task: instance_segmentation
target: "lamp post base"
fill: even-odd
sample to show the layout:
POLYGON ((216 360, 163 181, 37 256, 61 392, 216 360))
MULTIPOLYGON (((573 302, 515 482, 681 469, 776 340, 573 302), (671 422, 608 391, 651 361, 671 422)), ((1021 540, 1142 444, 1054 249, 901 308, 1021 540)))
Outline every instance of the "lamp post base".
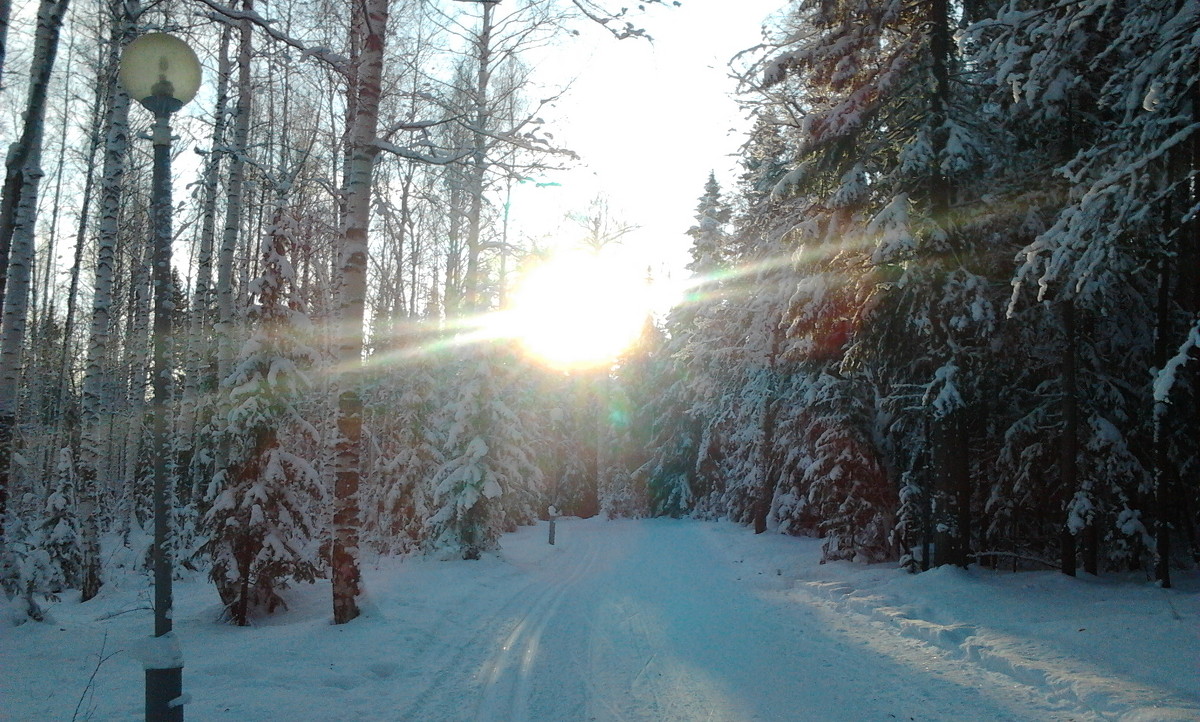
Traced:
POLYGON ((182 668, 171 668, 169 669, 145 669, 145 722, 183 722, 182 677, 182 668))

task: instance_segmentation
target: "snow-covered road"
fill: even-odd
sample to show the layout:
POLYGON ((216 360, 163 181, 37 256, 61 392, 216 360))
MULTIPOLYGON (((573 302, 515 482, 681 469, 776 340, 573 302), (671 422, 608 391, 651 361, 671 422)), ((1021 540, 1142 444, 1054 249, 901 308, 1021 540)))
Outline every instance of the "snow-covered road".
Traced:
MULTIPOLYGON (((176 630, 184 644, 188 720, 410 720, 414 722, 524 721, 809 720, 1200 720, 1200 575, 1180 574, 1180 588, 1167 592, 1128 578, 1069 579, 1053 573, 1017 575, 947 569, 911 577, 887 565, 819 564, 819 541, 760 535, 731 524, 669 520, 564 520, 559 521, 556 546, 546 545, 546 523, 503 537, 504 551, 479 561, 387 560, 364 570, 369 592, 362 617, 347 625, 328 624, 328 585, 305 585, 288 593, 290 610, 241 629, 220 624, 215 592, 202 578, 177 584, 176 630)), ((142 711, 142 671, 126 651, 151 628, 143 577, 113 579, 99 599, 82 606, 70 598, 52 609, 53 623, 0 627, 0 720, 140 719, 142 711)))
POLYGON ((414 720, 850 720, 1081 719, 1089 716, 1051 701, 1009 678, 946 658, 933 648, 877 629, 855 630, 856 619, 840 619, 825 606, 797 604, 783 578, 746 567, 720 546, 707 525, 658 519, 650 522, 569 522, 560 524, 557 544, 552 550, 534 536, 509 541, 506 553, 514 574, 502 605, 469 604, 450 611, 455 629, 475 629, 465 654, 449 657, 406 716, 414 720))

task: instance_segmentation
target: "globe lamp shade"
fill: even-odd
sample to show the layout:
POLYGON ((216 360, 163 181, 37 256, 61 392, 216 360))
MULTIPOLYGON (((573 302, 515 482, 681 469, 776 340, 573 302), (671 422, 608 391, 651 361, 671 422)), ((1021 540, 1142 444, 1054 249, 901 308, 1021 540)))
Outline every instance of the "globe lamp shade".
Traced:
POLYGON ((128 94, 157 115, 172 114, 195 97, 201 82, 201 67, 195 52, 182 40, 171 35, 160 33, 153 33, 139 36, 127 46, 123 54, 119 70, 119 81, 128 94))

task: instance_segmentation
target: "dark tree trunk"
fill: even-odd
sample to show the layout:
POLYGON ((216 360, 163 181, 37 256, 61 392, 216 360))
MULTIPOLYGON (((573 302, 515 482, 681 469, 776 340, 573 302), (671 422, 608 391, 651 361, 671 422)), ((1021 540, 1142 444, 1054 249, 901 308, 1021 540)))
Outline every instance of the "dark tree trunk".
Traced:
MULTIPOLYGON (((934 87, 934 92, 930 99, 930 110, 934 149, 937 157, 941 156, 948 143, 948 131, 945 124, 948 119, 950 99, 950 74, 952 58, 951 21, 949 14, 949 0, 933 0, 930 9, 930 49, 934 87)), ((935 163, 931 192, 931 208, 935 222, 945 227, 950 208, 952 191, 950 180, 942 170, 940 163, 935 163)))
MULTIPOLYGON (((1167 444, 1167 404, 1164 400, 1155 402, 1153 408, 1153 463, 1155 506, 1155 543, 1156 547, 1155 566, 1155 578, 1164 589, 1172 586, 1170 574, 1170 549, 1174 508, 1168 466, 1170 462, 1167 444)), ((1168 356, 1168 337, 1170 326, 1170 258, 1162 257, 1160 264, 1154 361, 1156 369, 1164 369, 1168 356)))
POLYGON ((967 565, 970 533, 970 481, 969 436, 965 422, 965 409, 956 409, 933 421, 933 460, 935 479, 933 516, 934 524, 934 565, 967 565))
POLYGON ((7 55, 7 40, 11 17, 11 0, 0 0, 0 89, 3 89, 3 72, 7 55))
MULTIPOLYGON (((1062 307, 1062 320, 1065 339, 1062 366, 1062 405, 1063 429, 1060 444, 1060 490, 1065 502, 1065 512, 1069 514, 1077 485, 1078 432, 1076 354, 1077 341, 1076 334, 1076 312, 1073 300, 1066 300, 1062 307)), ((1061 572, 1069 576, 1075 576, 1077 572, 1076 540, 1068 522, 1064 522, 1061 532, 1061 572)))
POLYGON ((1081 532, 1082 549, 1081 554, 1085 573, 1092 575, 1098 575, 1099 563, 1099 534, 1096 522, 1094 518, 1081 532))
POLYGON ((765 372, 768 376, 765 394, 762 421, 762 431, 759 466, 762 477, 758 496, 755 500, 752 512, 754 532, 760 534, 766 531, 767 521, 777 486, 777 473, 774 448, 778 413, 778 401, 776 397, 778 390, 778 360, 783 332, 778 326, 772 330, 771 346, 765 372))

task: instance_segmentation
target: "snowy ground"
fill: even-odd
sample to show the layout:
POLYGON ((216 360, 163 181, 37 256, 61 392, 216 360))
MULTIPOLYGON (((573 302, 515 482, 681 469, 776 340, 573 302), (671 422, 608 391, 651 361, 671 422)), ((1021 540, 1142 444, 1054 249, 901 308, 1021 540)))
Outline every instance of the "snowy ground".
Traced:
MULTIPOLYGON (((619 521, 561 520, 556 547, 547 546, 545 524, 504 537, 504 552, 478 562, 388 561, 364 571, 370 594, 365 616, 343 627, 330 625, 327 584, 292 590, 289 611, 242 630, 217 623, 217 595, 203 580, 176 584, 176 629, 183 642, 189 720, 582 720, 1200 720, 1200 574, 1179 575, 1176 590, 1162 590, 1135 578, 1069 579, 1053 572, 1013 574, 941 569, 913 577, 888 566, 820 565, 818 542, 771 535, 758 536, 734 525, 670 520, 619 521)), ((54 622, 0 628, 0 720, 140 719, 143 705, 143 672, 127 651, 152 629, 145 582, 131 577, 111 583, 99 598, 83 606, 70 599, 52 608, 54 622)))

